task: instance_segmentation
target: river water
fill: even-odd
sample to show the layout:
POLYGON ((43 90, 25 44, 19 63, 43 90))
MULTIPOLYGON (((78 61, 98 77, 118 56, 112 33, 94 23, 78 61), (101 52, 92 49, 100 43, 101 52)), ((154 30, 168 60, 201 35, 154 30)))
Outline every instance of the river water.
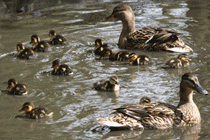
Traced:
POLYGON ((14 0, 5 2, 0 2, 0 76, 0 90, 6 90, 8 79, 14 78, 20 83, 26 84, 28 91, 28 96, 10 96, 1 91, 0 100, 0 138, 3 139, 130 139, 210 139, 210 125, 209 118, 210 112, 209 96, 205 96, 195 93, 194 100, 200 110, 202 118, 201 128, 197 127, 178 128, 162 130, 128 131, 119 131, 111 132, 107 129, 100 131, 91 131, 100 126, 95 118, 108 116, 112 115, 113 109, 127 103, 139 103, 139 99, 144 96, 148 96, 154 101, 158 101, 169 102, 175 105, 179 103, 179 86, 182 74, 191 71, 197 74, 201 85, 208 91, 210 91, 209 83, 210 43, 210 0, 199 1, 195 0, 154 0, 128 1, 110 0, 70 1, 54 0, 50 2, 44 2, 37 0, 23 1, 23 3, 18 3, 14 0), (153 64, 148 66, 131 66, 126 62, 111 62, 107 60, 97 60, 95 55, 91 52, 94 48, 94 40, 99 37, 115 51, 121 50, 116 46, 121 30, 122 26, 120 21, 102 22, 104 18, 110 15, 114 7, 121 3, 126 3, 130 5, 134 11, 136 18, 136 30, 146 26, 158 26, 165 29, 172 29, 180 33, 179 37, 183 39, 195 52, 188 55, 192 59, 190 67, 178 69, 161 69, 161 66, 170 58, 177 56, 177 53, 161 52, 157 52, 135 51, 136 53, 149 55, 152 58, 153 64), (48 40, 48 32, 52 29, 66 37, 69 41, 63 45, 51 46, 51 51, 44 53, 36 53, 35 59, 27 60, 19 60, 11 54, 16 53, 16 44, 21 42, 26 46, 30 47, 30 36, 34 34, 38 34, 42 40, 48 40), (34 120, 14 118, 25 101, 31 101, 37 106, 41 105, 48 108, 54 112, 54 116, 52 120, 34 120), (118 75, 121 88, 119 93, 98 92, 91 87, 95 81, 111 76, 114 74, 118 75), (48 72, 52 70, 51 64, 57 57, 61 62, 70 65, 75 73, 71 76, 53 76, 48 72))

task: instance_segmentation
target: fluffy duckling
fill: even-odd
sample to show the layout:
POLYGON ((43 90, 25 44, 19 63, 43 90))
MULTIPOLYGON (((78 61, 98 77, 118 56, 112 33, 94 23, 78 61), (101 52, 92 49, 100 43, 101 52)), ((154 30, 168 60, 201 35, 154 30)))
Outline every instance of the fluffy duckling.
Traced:
POLYGON ((128 60, 129 54, 129 52, 127 51, 120 51, 115 54, 115 59, 119 61, 124 61, 128 60))
POLYGON ((146 55, 141 55, 137 56, 135 53, 131 53, 128 58, 128 59, 130 62, 130 64, 137 65, 146 65, 151 64, 151 59, 146 55))
POLYGON ((191 61, 191 59, 189 59, 187 54, 183 53, 181 54, 179 54, 177 58, 172 58, 166 62, 165 66, 162 67, 165 68, 181 68, 182 66, 185 67, 183 66, 188 67, 189 65, 189 61, 191 61))
POLYGON ((145 96, 140 99, 140 104, 144 104, 151 103, 151 99, 148 97, 145 96))
POLYGON ((114 57, 112 56, 116 54, 111 50, 113 49, 108 48, 104 48, 102 52, 101 51, 100 60, 102 58, 109 57, 110 60, 112 58, 110 57, 114 57))
POLYGON ((12 95, 26 95, 27 93, 27 89, 25 85, 23 84, 18 84, 16 80, 12 78, 13 79, 9 79, 8 81, 8 85, 7 90, 8 88, 8 93, 12 95))
POLYGON ((108 79, 105 79, 98 81, 95 83, 93 85, 95 89, 95 90, 104 91, 108 91, 112 92, 115 91, 119 91, 120 89, 120 85, 118 79, 118 77, 116 76, 112 76, 108 79))
POLYGON ((73 72, 70 66, 63 64, 62 65, 60 64, 58 59, 57 59, 53 61, 52 64, 53 71, 52 72, 53 75, 68 75, 73 74, 73 72))
POLYGON ((62 44, 66 41, 67 41, 67 39, 61 35, 56 34, 55 30, 50 30, 49 33, 49 37, 50 39, 49 44, 53 45, 62 44))
POLYGON ((50 111, 44 108, 40 107, 38 107, 34 108, 34 104, 30 102, 27 102, 23 104, 21 109, 19 110, 20 112, 23 111, 25 112, 24 117, 25 118, 33 119, 37 119, 46 118, 46 117, 51 118, 53 116, 53 112, 50 111))
POLYGON ((21 59, 28 59, 32 57, 33 55, 34 57, 34 51, 30 48, 25 48, 23 44, 22 43, 18 43, 16 48, 18 53, 17 52, 17 57, 21 59))
POLYGON ((31 42, 29 43, 33 45, 33 50, 39 52, 44 52, 48 51, 48 49, 50 46, 47 42, 43 41, 41 41, 38 35, 32 35, 31 38, 31 42))
POLYGON ((106 49, 110 49, 110 48, 106 43, 105 45, 101 39, 96 39, 95 42, 94 54, 97 55, 101 55, 103 50, 106 49))

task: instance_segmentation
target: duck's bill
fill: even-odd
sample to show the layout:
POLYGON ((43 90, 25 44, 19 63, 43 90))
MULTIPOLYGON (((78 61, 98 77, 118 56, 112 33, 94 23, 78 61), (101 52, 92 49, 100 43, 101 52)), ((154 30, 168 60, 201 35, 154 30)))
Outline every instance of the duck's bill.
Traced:
POLYGON ((23 111, 23 108, 22 108, 18 111, 21 112, 23 111))
POLYGON ((110 21, 110 20, 114 20, 115 19, 113 15, 110 15, 110 16, 106 18, 103 22, 110 21))
POLYGON ((208 95, 208 92, 204 89, 203 89, 199 83, 196 83, 195 90, 201 94, 208 95))

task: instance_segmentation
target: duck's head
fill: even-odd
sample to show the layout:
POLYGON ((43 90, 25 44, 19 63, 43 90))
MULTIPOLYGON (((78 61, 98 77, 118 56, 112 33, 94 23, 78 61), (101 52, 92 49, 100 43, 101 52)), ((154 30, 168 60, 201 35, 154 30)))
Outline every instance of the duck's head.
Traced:
POLYGON ((187 93, 193 93, 193 90, 196 90, 198 93, 208 95, 208 93, 205 89, 204 90, 201 86, 196 75, 190 72, 189 73, 185 73, 182 77, 181 83, 180 86, 180 91, 181 89, 180 95, 183 91, 184 94, 179 96, 183 97, 187 96, 188 97, 187 93))
POLYGON ((178 55, 178 59, 180 59, 183 64, 188 65, 189 65, 189 61, 191 61, 191 59, 189 59, 187 54, 183 53, 178 55))
POLYGON ((57 59, 53 61, 52 64, 51 68, 54 68, 55 69, 60 66, 59 60, 57 59))
POLYGON ((18 53, 19 51, 20 53, 20 51, 25 49, 24 45, 22 43, 18 43, 16 47, 18 53))
POLYGON ((115 75, 116 76, 111 76, 110 79, 110 84, 115 85, 119 85, 118 77, 115 75))
POLYGON ((30 44, 35 44, 41 41, 40 40, 40 39, 38 35, 33 35, 31 36, 31 40, 30 44))
POLYGON ((128 56, 128 60, 130 61, 130 64, 132 64, 132 62, 136 60, 138 56, 136 55, 138 54, 132 53, 128 56))
POLYGON ((151 103, 151 101, 149 97, 144 96, 144 98, 143 96, 140 100, 140 104, 151 103))
POLYGON ((8 81, 8 85, 7 89, 12 89, 17 83, 17 81, 16 80, 12 78, 13 79, 9 79, 8 81))
POLYGON ((103 41, 100 39, 96 39, 95 42, 95 47, 99 47, 99 46, 103 45, 103 41))
POLYGON ((50 30, 49 32, 49 36, 50 38, 54 38, 56 35, 56 34, 55 30, 50 30))
POLYGON ((20 112, 23 111, 28 112, 32 111, 33 107, 34 109, 34 104, 30 102, 26 102, 21 106, 23 107, 19 110, 20 112))
POLYGON ((129 18, 133 18, 131 19, 134 20, 134 16, 135 17, 132 9, 129 5, 125 4, 121 4, 117 6, 113 9, 113 10, 112 14, 103 21, 108 21, 116 19, 119 20, 123 21, 125 20, 129 20, 129 18))

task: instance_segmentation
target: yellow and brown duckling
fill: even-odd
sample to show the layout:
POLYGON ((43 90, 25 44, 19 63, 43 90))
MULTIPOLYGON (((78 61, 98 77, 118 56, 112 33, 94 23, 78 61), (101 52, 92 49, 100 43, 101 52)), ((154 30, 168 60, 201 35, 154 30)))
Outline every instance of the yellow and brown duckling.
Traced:
POLYGON ((34 51, 40 52, 44 52, 48 51, 48 50, 50 46, 47 42, 43 41, 41 41, 38 35, 33 35, 31 36, 31 40, 30 44, 32 44, 32 47, 34 51))
POLYGON ((118 51, 118 52, 111 55, 109 59, 109 60, 114 61, 127 61, 129 56, 129 52, 127 51, 118 51))
POLYGON ((201 118, 199 110, 193 100, 193 91, 195 90, 199 93, 206 95, 208 95, 207 91, 203 89, 199 83, 198 78, 192 73, 185 73, 182 77, 180 85, 180 100, 178 106, 175 106, 168 103, 156 102, 147 103, 143 104, 134 104, 124 105, 118 108, 114 109, 117 113, 110 117, 100 118, 96 119, 101 123, 110 127, 118 128, 131 129, 165 129, 174 127, 185 126, 190 126, 198 124, 200 124, 201 120, 201 118))
POLYGON ((102 52, 106 49, 110 49, 110 48, 107 44, 103 44, 99 46, 97 44, 94 49, 94 54, 97 55, 102 55, 102 52))
POLYGON ((103 21, 109 21, 114 19, 121 20, 123 26, 121 34, 119 38, 118 45, 120 48, 129 49, 149 50, 150 51, 163 51, 182 52, 192 52, 193 50, 188 46, 179 38, 176 36, 179 34, 174 31, 170 30, 165 30, 158 27, 148 26, 136 31, 135 26, 135 16, 132 9, 129 5, 125 4, 120 4, 114 8, 112 14, 103 21))
POLYGON ((48 118, 46 117, 51 118, 53 116, 53 112, 52 112, 49 110, 45 108, 39 107, 34 108, 34 104, 30 102, 27 102, 23 104, 21 109, 19 110, 20 112, 23 111, 25 112, 23 117, 26 118, 31 119, 35 119, 48 118))
POLYGON ((34 51, 30 48, 25 48, 23 44, 22 43, 18 43, 16 48, 18 53, 17 52, 17 57, 21 59, 30 59, 33 55, 34 57, 34 51))
POLYGON ((73 71, 70 66, 63 64, 62 65, 60 64, 58 59, 57 59, 53 61, 52 64, 53 71, 52 72, 53 75, 68 75, 73 74, 73 71))
POLYGON ((151 99, 148 97, 145 96, 140 99, 140 104, 144 104, 151 103, 151 99))
POLYGON ((191 59, 189 59, 187 54, 183 53, 181 54, 179 54, 177 58, 172 58, 166 62, 165 66, 162 67, 165 68, 175 68, 188 67, 189 65, 189 61, 191 61, 191 59))
POLYGON ((96 83, 93 84, 93 85, 95 89, 95 90, 104 91, 108 91, 112 92, 115 91, 119 91, 120 89, 120 85, 118 79, 118 77, 116 76, 111 76, 110 78, 101 80, 96 82, 96 83))
POLYGON ((49 33, 49 37, 50 39, 49 44, 53 45, 62 44, 66 41, 68 40, 63 36, 58 34, 56 34, 55 30, 50 30, 49 33))
POLYGON ((16 80, 12 78, 13 79, 9 79, 8 81, 8 85, 7 90, 8 88, 8 94, 13 95, 26 95, 27 93, 27 89, 25 85, 23 84, 18 84, 16 80))
POLYGON ((146 65, 151 64, 151 60, 149 56, 145 55, 141 55, 137 56, 137 54, 133 53, 131 53, 128 58, 128 59, 130 62, 130 64, 137 65, 146 65))

